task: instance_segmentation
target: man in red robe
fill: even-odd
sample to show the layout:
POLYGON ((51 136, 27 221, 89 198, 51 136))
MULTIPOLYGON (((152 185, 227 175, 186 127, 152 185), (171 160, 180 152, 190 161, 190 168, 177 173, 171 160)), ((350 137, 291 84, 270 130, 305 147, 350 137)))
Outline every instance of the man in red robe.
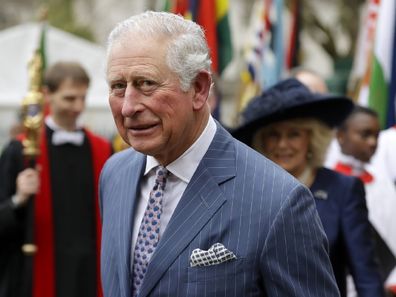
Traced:
POLYGON ((79 64, 71 62, 59 62, 50 67, 45 75, 43 92, 51 113, 46 117, 40 138, 40 154, 37 160, 36 168, 26 168, 22 152, 23 147, 21 142, 23 135, 16 140, 12 140, 2 153, 0 163, 0 297, 26 296, 39 297, 94 297, 101 296, 99 276, 100 224, 97 200, 97 184, 101 168, 111 153, 111 146, 108 141, 92 133, 80 124, 79 117, 85 107, 85 99, 89 84, 89 78, 86 72, 79 64), (26 239, 26 235, 31 232, 33 226, 33 241, 38 250, 30 259, 23 254, 21 248, 26 239), (27 217, 30 212, 33 216, 31 222, 27 217))

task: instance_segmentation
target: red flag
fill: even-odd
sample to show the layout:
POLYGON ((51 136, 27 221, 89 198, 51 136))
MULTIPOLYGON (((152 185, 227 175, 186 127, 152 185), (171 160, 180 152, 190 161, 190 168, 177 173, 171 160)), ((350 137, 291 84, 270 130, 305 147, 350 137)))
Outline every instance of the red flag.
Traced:
POLYGON ((208 44, 212 61, 212 69, 216 72, 218 72, 218 52, 217 33, 216 12, 215 1, 209 0, 201 0, 198 10, 197 19, 197 23, 201 25, 205 29, 205 34, 208 44))

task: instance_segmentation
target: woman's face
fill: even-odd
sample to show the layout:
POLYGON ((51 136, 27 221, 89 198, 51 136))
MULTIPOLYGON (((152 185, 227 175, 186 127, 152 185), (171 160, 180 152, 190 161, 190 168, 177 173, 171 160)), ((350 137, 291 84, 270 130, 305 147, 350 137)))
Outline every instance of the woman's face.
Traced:
POLYGON ((286 121, 281 121, 264 128, 260 134, 261 138, 257 143, 261 143, 262 147, 260 148, 255 148, 284 169, 294 176, 297 177, 301 175, 307 165, 307 156, 309 148, 310 138, 310 132, 306 129, 297 126, 294 122, 286 121))

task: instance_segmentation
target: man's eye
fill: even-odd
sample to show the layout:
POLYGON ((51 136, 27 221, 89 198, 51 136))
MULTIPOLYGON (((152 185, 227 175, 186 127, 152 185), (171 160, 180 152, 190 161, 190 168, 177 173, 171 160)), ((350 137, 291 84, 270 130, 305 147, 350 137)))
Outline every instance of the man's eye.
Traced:
POLYGON ((134 86, 139 89, 143 91, 143 92, 148 91, 152 91, 156 88, 157 84, 156 82, 152 80, 142 79, 134 82, 134 86))
POLYGON ((113 83, 115 84, 111 84, 111 88, 112 90, 117 89, 122 89, 126 87, 126 84, 124 83, 113 83))
POLYGON ((76 97, 74 96, 64 96, 63 99, 68 102, 72 102, 75 101, 76 97))
POLYGON ((119 82, 111 84, 111 93, 117 96, 123 96, 124 93, 126 88, 126 83, 119 82))

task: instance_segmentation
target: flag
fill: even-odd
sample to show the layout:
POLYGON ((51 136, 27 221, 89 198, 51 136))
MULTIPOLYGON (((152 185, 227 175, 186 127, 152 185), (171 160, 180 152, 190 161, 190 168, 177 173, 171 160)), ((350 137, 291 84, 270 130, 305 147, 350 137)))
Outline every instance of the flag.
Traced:
POLYGON ((231 32, 229 24, 229 19, 228 15, 229 9, 229 5, 228 0, 216 0, 216 22, 218 53, 218 65, 217 70, 220 75, 232 60, 233 52, 231 38, 231 32))
POLYGON ((43 21, 42 25, 39 42, 38 51, 40 55, 42 62, 42 69, 41 71, 43 75, 47 67, 46 47, 46 43, 47 27, 47 23, 43 21))
POLYGON ((299 45, 300 47, 299 40, 299 35, 301 23, 301 12, 302 6, 299 0, 293 0, 291 3, 291 19, 290 32, 288 48, 286 59, 286 68, 289 70, 298 65, 298 59, 299 45))
MULTIPOLYGON (((41 69, 41 76, 42 74, 41 80, 41 84, 43 84, 44 76, 47 66, 46 44, 47 28, 47 23, 44 19, 42 22, 40 35, 37 50, 41 58, 41 64, 42 62, 41 69)), ((45 102, 44 105, 43 110, 44 116, 48 115, 50 113, 49 106, 47 102, 45 102)))
POLYGON ((262 0, 255 2, 252 11, 251 20, 248 32, 247 31, 248 39, 245 43, 244 56, 245 62, 245 66, 241 73, 241 88, 238 107, 238 113, 242 110, 251 98, 280 80, 283 75, 285 58, 283 41, 284 37, 283 30, 283 0, 262 0))
MULTIPOLYGON (((389 127, 396 124, 396 30, 393 26, 394 30, 393 42, 392 61, 392 70, 390 82, 389 94, 388 109, 387 126, 389 127)), ((396 286, 394 286, 394 292, 396 292, 396 286)), ((394 22, 396 27, 396 20, 394 21, 394 22)))
POLYGON ((172 11, 173 11, 173 9, 174 1, 170 0, 164 0, 164 2, 162 10, 167 12, 172 11))
POLYGON ((172 11, 182 15, 186 18, 194 21, 203 27, 210 51, 212 62, 212 70, 220 75, 232 59, 233 51, 232 52, 231 34, 228 17, 229 5, 228 0, 176 0, 176 3, 172 7, 172 11))
POLYGON ((244 108, 250 99, 259 93, 263 86, 263 82, 261 76, 261 70, 263 62, 265 44, 268 42, 265 40, 267 29, 268 31, 267 24, 265 21, 267 14, 267 7, 263 1, 255 2, 252 8, 252 13, 250 20, 249 28, 246 35, 245 46, 243 54, 245 62, 245 65, 241 72, 241 89, 237 109, 238 113, 244 108))
MULTIPOLYGON (((174 0, 175 2, 171 6, 172 12, 183 15, 187 19, 189 19, 199 24, 203 28, 210 52, 211 59, 212 63, 211 67, 216 75, 220 76, 231 61, 233 53, 231 39, 231 34, 228 17, 229 5, 228 0, 174 0)), ((212 114, 216 119, 220 120, 220 108, 221 94, 217 92, 215 108, 212 112, 212 114)))
POLYGON ((372 70, 370 78, 368 104, 372 108, 378 112, 382 129, 395 124, 395 86, 396 82, 395 77, 395 37, 396 15, 396 4, 395 0, 381 0, 379 8, 372 64, 372 70))
POLYGON ((372 64, 373 50, 375 39, 376 28, 378 17, 378 13, 381 0, 367 0, 368 2, 367 8, 360 22, 361 28, 359 32, 354 60, 349 80, 349 92, 351 97, 361 105, 366 106, 368 105, 368 98, 372 64))
POLYGON ((284 67, 284 62, 283 33, 283 0, 267 0, 266 3, 267 8, 265 12, 266 31, 265 32, 266 41, 264 44, 264 61, 262 69, 263 74, 262 75, 263 80, 262 83, 263 87, 267 88, 273 85, 279 81, 282 75, 284 67))

